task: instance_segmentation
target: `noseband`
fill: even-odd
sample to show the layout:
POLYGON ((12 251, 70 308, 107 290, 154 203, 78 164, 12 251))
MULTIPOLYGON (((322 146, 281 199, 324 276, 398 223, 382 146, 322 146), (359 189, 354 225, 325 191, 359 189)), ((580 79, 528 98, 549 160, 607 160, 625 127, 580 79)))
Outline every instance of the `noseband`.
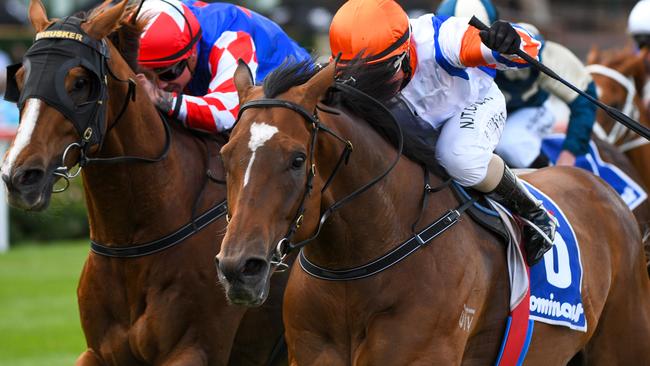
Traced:
MULTIPOLYGON (((620 72, 607 66, 596 64, 586 66, 587 71, 591 74, 597 74, 608 78, 614 81, 623 87, 626 91, 626 99, 622 111, 626 115, 634 119, 638 119, 639 115, 639 111, 634 104, 634 99, 636 95, 636 88, 632 79, 624 75, 620 72)), ((594 133, 603 140, 613 145, 623 139, 630 130, 620 123, 616 123, 608 134, 597 121, 594 127, 594 133)), ((627 141, 617 146, 621 152, 626 152, 635 148, 648 144, 648 140, 642 137, 638 137, 630 141, 627 141)))

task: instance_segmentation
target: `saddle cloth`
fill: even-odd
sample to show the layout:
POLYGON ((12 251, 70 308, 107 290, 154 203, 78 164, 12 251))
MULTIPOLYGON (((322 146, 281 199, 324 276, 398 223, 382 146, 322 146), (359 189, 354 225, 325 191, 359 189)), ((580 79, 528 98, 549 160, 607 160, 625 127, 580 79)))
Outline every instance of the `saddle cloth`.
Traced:
MULTIPOLYGON (((608 184, 618 192, 621 197, 631 210, 633 210, 644 201, 647 199, 647 194, 644 189, 640 186, 626 174, 614 165, 603 161, 594 142, 590 140, 589 151, 586 155, 576 157, 576 161, 575 166, 589 171, 605 180, 608 184)), ((542 145, 542 150, 552 163, 555 163, 562 148, 562 144, 565 138, 565 134, 555 134, 544 138, 542 145)))
MULTIPOLYGON (((578 242, 574 232, 564 213, 550 198, 533 186, 524 182, 529 191, 537 198, 543 201, 544 207, 555 216, 559 224, 553 249, 546 253, 542 261, 532 267, 527 266, 522 251, 520 221, 514 217, 502 206, 490 199, 480 200, 469 210, 469 214, 478 222, 506 239, 507 246, 506 252, 511 289, 510 310, 503 342, 496 366, 515 366, 523 363, 534 328, 534 321, 566 327, 579 331, 586 332, 587 328, 581 297, 582 271, 578 242)), ((462 200, 467 199, 470 195, 459 186, 454 185, 462 200)))

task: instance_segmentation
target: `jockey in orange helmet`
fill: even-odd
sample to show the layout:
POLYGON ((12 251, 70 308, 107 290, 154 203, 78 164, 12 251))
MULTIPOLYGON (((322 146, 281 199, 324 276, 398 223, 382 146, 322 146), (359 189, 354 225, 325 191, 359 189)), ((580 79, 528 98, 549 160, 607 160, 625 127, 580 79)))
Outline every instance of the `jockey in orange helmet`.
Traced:
POLYGON ((523 29, 499 20, 484 32, 468 25, 469 18, 439 17, 429 14, 410 20, 402 8, 393 0, 349 0, 341 7, 333 18, 330 30, 330 41, 333 57, 339 56, 338 67, 344 69, 351 62, 362 62, 373 68, 388 69, 386 85, 399 85, 401 96, 414 111, 440 133, 436 147, 437 160, 455 181, 462 185, 487 193, 492 198, 531 223, 524 228, 528 265, 536 264, 552 246, 557 222, 527 190, 500 158, 493 153, 505 124, 506 110, 504 97, 492 79, 497 69, 526 67, 525 61, 513 55, 520 48, 536 59, 540 44, 523 29))
POLYGON ((149 21, 141 36, 138 60, 139 66, 155 74, 155 85, 139 74, 138 78, 157 107, 170 116, 183 122, 187 127, 208 132, 218 132, 230 129, 234 124, 239 108, 239 102, 233 79, 238 59, 242 59, 250 68, 256 81, 261 81, 272 70, 289 57, 299 61, 310 59, 310 55, 293 41, 272 21, 248 9, 225 3, 208 3, 191 0, 145 0, 138 16, 149 21))
MULTIPOLYGON (((589 143, 596 116, 596 106, 584 97, 580 96, 550 77, 534 68, 498 70, 495 81, 506 98, 506 107, 509 115, 501 139, 495 150, 510 166, 517 168, 539 168, 549 165, 549 158, 542 150, 542 140, 553 133, 560 121, 553 108, 553 101, 549 96, 554 96, 568 107, 570 113, 562 150, 554 162, 556 166, 575 166, 576 156, 585 155, 589 150, 589 143)), ((569 49, 558 43, 544 40, 537 28, 530 24, 518 23, 543 44, 539 54, 545 65, 592 97, 597 98, 596 88, 589 71, 578 58, 569 49)), ((474 15, 486 23, 499 13, 490 0, 444 0, 437 10, 437 15, 470 17, 474 15)))

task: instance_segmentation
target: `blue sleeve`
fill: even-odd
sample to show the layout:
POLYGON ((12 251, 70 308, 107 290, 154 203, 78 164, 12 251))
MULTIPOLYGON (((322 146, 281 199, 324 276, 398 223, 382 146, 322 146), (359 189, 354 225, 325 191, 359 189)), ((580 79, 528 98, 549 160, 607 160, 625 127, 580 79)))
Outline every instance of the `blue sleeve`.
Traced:
MULTIPOLYGON (((586 154, 588 152, 590 137, 595 120, 596 110, 596 106, 584 97, 578 96, 575 100, 568 105, 570 110, 570 116, 568 124, 567 135, 563 145, 563 150, 568 150, 577 156, 586 154)), ((585 92, 595 98, 597 98, 596 89, 593 80, 588 86, 585 92)))

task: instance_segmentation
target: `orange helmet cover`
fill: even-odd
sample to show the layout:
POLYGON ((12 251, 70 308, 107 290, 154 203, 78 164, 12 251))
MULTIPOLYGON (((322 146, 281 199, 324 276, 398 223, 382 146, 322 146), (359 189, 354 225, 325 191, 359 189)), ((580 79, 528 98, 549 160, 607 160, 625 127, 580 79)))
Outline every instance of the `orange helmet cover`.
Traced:
POLYGON ((409 48, 410 36, 408 15, 395 0, 348 0, 335 14, 330 27, 330 47, 334 57, 341 53, 341 61, 350 61, 363 51, 362 58, 366 59, 368 63, 377 63, 406 52, 409 48))

